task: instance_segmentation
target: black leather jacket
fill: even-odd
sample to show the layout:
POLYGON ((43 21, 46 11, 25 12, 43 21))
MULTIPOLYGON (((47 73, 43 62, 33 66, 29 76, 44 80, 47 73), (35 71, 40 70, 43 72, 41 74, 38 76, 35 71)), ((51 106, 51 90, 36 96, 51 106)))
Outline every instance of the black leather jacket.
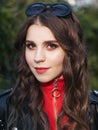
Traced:
MULTIPOLYGON (((6 130, 6 125, 8 113, 8 107, 7 103, 8 95, 10 94, 11 90, 10 88, 9 90, 5 90, 5 91, 0 93, 0 130, 6 130)), ((91 91, 90 94, 89 98, 91 109, 92 114, 93 112, 93 122, 91 128, 91 130, 98 130, 98 91, 91 91)), ((26 130, 33 130, 33 126, 32 122, 30 118, 30 115, 28 115, 27 118, 28 125, 28 129, 26 130)), ((23 122, 20 122, 18 126, 17 125, 17 129, 16 127, 11 130, 23 130, 22 125, 23 127, 23 122)), ((41 128, 40 128, 40 124, 37 129, 37 130, 41 130, 41 129, 44 130, 41 128)))

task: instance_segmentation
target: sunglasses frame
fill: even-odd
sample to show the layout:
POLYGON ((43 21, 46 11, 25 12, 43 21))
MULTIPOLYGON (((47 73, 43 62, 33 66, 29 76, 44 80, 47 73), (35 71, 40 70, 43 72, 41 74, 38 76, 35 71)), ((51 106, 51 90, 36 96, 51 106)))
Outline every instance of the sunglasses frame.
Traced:
POLYGON ((58 17, 64 17, 64 18, 68 17, 72 15, 72 11, 70 6, 68 4, 62 3, 49 4, 39 3, 32 3, 34 4, 30 4, 27 8, 25 12, 26 16, 29 16, 27 17, 38 15, 44 12, 48 11, 52 13, 54 15, 58 17))

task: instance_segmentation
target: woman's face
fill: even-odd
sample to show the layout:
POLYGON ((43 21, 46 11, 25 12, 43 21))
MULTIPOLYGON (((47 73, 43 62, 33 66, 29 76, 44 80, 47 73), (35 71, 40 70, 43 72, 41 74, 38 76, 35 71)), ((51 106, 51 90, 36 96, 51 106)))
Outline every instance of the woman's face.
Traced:
POLYGON ((35 25, 31 25, 28 29, 26 37, 26 44, 25 55, 26 61, 32 72, 37 79, 38 81, 43 82, 43 83, 48 82, 56 78, 57 77, 62 75, 63 66, 63 62, 65 54, 63 50, 60 46, 58 42, 56 40, 53 34, 50 29, 45 26, 44 26, 40 24, 33 24, 35 25))

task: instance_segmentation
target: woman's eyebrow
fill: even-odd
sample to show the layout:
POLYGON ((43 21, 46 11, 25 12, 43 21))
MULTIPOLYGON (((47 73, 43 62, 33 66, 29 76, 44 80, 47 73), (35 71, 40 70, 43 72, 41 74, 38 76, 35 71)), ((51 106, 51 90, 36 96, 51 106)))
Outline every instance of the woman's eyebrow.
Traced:
POLYGON ((25 43, 31 43, 35 44, 35 42, 30 40, 25 40, 25 43))
POLYGON ((47 40, 43 42, 46 43, 57 43, 58 45, 58 41, 56 40, 47 40))
MULTIPOLYGON (((43 47, 44 46, 48 44, 54 44, 59 45, 58 41, 56 40, 46 40, 42 42, 43 47)), ((31 40, 27 40, 26 39, 25 44, 31 44, 35 45, 37 44, 33 41, 31 40)))

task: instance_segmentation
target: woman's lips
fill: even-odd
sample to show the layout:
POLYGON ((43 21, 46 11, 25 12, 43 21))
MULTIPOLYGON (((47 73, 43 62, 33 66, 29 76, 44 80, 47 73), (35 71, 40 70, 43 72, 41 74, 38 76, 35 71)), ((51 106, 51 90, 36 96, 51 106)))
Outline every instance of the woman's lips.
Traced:
POLYGON ((49 68, 42 68, 44 67, 39 68, 35 67, 36 72, 39 74, 45 73, 49 68))

